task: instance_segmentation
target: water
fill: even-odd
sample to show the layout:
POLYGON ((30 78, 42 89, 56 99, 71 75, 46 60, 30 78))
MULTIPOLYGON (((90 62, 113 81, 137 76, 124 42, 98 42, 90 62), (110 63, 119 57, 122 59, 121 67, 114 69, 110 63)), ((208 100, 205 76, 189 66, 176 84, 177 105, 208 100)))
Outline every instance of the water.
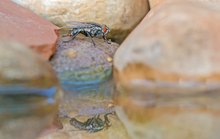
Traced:
POLYGON ((29 88, 22 86, 15 86, 11 87, 7 86, 1 86, 0 89, 0 138, 9 139, 18 137, 23 139, 27 139, 34 138, 45 128, 52 123, 54 115, 56 114, 58 107, 58 100, 56 96, 58 91, 57 87, 44 88, 29 88))

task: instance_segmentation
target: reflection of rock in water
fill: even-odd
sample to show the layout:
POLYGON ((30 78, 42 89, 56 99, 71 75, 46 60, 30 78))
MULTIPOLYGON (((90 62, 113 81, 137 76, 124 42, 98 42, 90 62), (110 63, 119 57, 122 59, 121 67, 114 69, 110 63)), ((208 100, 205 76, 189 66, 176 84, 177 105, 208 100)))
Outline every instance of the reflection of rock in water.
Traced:
POLYGON ((66 115, 69 114, 70 114, 71 117, 80 116, 92 116, 97 114, 101 114, 110 113, 114 111, 114 108, 113 103, 111 99, 111 93, 113 92, 112 88, 113 90, 112 82, 110 81, 108 81, 101 84, 98 84, 94 86, 91 86, 85 89, 77 90, 77 88, 74 92, 73 90, 65 92, 64 99, 60 106, 60 115, 61 117, 66 115))
POLYGON ((103 106, 97 105, 99 106, 94 107, 96 106, 81 108, 77 114, 77 116, 84 115, 92 115, 101 114, 105 114, 114 112, 114 106, 110 103, 107 104, 109 105, 103 104, 103 106))
POLYGON ((34 138, 39 135, 39 133, 52 123, 54 116, 58 109, 58 104, 61 94, 60 88, 56 77, 50 65, 46 62, 40 57, 24 46, 17 43, 7 42, 0 41, 0 139, 9 139, 16 138, 27 139, 34 138))

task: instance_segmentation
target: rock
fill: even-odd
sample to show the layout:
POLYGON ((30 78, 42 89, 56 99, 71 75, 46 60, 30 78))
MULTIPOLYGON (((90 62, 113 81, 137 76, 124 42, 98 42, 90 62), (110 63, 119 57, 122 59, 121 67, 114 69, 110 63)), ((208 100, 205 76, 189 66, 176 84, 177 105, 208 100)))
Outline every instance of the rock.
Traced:
POLYGON ((219 9, 205 3, 185 2, 173 2, 160 5, 152 9, 138 26, 128 37, 118 49, 114 57, 114 76, 116 83, 115 101, 117 114, 122 121, 128 131, 129 135, 134 139, 144 139, 148 138, 161 139, 215 139, 219 138, 220 121, 219 117, 220 113, 219 96, 220 65, 219 63, 220 57, 218 53, 220 49, 219 44, 220 20, 219 9))
MULTIPOLYGON (((217 0, 186 0, 183 2, 187 2, 188 1, 197 3, 200 2, 207 4, 210 4, 214 7, 219 7, 220 2, 217 0)), ((153 8, 158 5, 168 2, 173 2, 171 1, 175 2, 179 1, 182 2, 182 0, 149 0, 150 9, 151 8, 153 8)))
POLYGON ((1 18, 0 27, 0 38, 7 40, 14 40, 18 42, 22 43, 30 47, 41 55, 46 59, 50 59, 48 58, 54 53, 57 36, 55 32, 53 31, 58 28, 57 27, 48 21, 38 16, 29 10, 22 7, 10 1, 0 1, 0 20, 1 18))
POLYGON ((101 82, 102 82, 110 78, 112 74, 112 58, 114 54, 114 53, 118 47, 118 44, 114 43, 108 44, 103 40, 95 38, 92 39, 95 41, 96 46, 94 46, 90 38, 88 37, 80 36, 82 37, 78 36, 76 38, 68 42, 63 41, 62 39, 58 42, 57 51, 54 56, 51 60, 51 63, 54 69, 57 73, 62 85, 66 86, 70 85, 70 88, 73 88, 74 84, 75 86, 82 85, 95 84, 101 82))
POLYGON ((205 4, 185 3, 176 2, 171 4, 162 5, 152 10, 139 26, 138 26, 121 46, 116 53, 114 61, 114 65, 116 70, 117 79, 121 82, 127 82, 137 78, 145 80, 146 79, 156 81, 175 81, 173 82, 182 81, 219 81, 220 65, 218 61, 220 58, 216 52, 220 47, 218 47, 219 41, 218 37, 220 31, 218 21, 220 21, 219 10, 213 9, 205 4), (167 11, 163 9, 168 8, 167 11), (188 5, 192 6, 187 7, 188 5))
POLYGON ((53 116, 57 113, 58 109, 58 103, 61 97, 61 90, 59 85, 58 80, 50 65, 43 60, 43 58, 39 56, 35 53, 24 46, 17 43, 9 43, 5 41, 0 41, 0 120, 1 124, 0 129, 0 134, 1 138, 8 139, 19 137, 23 139, 27 139, 34 138, 39 135, 40 132, 53 122, 53 116))
POLYGON ((151 9, 157 5, 165 1, 166 0, 147 0, 149 1, 149 5, 151 9))
POLYGON ((15 2, 34 11, 36 13, 48 19, 57 25, 61 26, 65 25, 65 21, 89 21, 96 22, 101 24, 105 24, 110 27, 111 30, 110 37, 117 42, 121 43, 131 30, 135 27, 148 11, 148 4, 146 0, 116 0, 112 1, 98 0, 89 1, 91 0, 82 0, 78 1, 74 0, 46 0, 48 1, 42 0, 12 0, 15 2))

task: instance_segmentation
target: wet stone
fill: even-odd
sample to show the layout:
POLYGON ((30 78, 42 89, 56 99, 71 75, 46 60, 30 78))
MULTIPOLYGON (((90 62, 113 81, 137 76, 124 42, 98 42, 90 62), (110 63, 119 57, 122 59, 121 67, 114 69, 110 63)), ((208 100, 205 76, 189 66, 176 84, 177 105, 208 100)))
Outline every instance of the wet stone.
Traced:
POLYGON ((71 40, 67 42, 61 39, 59 41, 57 45, 57 51, 51 60, 50 64, 51 63, 54 69, 57 73, 62 85, 68 87, 69 84, 71 87, 80 85, 93 84, 97 83, 102 82, 110 78, 112 73, 112 58, 115 52, 118 47, 118 44, 114 43, 109 44, 105 42, 101 39, 93 38, 95 42, 95 47, 93 44, 90 38, 78 35, 74 40, 71 40))
POLYGON ((47 127, 52 124, 54 115, 58 110, 58 103, 61 97, 61 90, 59 86, 58 80, 55 75, 49 63, 45 62, 41 57, 28 48, 24 46, 17 43, 7 43, 0 40, 0 124, 1 122, 0 131, 0 137, 6 139, 18 138, 27 139, 34 138, 39 135, 39 133, 47 127))

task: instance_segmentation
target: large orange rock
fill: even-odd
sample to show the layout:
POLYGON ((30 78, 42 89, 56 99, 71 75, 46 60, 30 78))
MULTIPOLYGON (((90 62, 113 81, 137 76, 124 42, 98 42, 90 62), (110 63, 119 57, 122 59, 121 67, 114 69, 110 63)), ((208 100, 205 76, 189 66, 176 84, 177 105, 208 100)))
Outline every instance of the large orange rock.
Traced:
POLYGON ((38 16, 29 10, 22 7, 10 1, 0 1, 0 38, 10 41, 10 40, 14 40, 24 44, 30 47, 36 51, 40 54, 46 59, 48 59, 52 55, 55 50, 55 46, 57 38, 57 36, 54 30, 58 28, 57 27, 48 21, 38 16))
POLYGON ((220 62, 219 64, 220 57, 218 53, 220 49, 219 45, 220 19, 219 10, 205 4, 200 4, 185 2, 172 2, 155 7, 145 18, 142 22, 130 35, 119 48, 114 57, 115 75, 120 82, 128 82, 134 79, 161 81, 172 81, 176 82, 181 81, 216 81, 220 80, 220 62))

